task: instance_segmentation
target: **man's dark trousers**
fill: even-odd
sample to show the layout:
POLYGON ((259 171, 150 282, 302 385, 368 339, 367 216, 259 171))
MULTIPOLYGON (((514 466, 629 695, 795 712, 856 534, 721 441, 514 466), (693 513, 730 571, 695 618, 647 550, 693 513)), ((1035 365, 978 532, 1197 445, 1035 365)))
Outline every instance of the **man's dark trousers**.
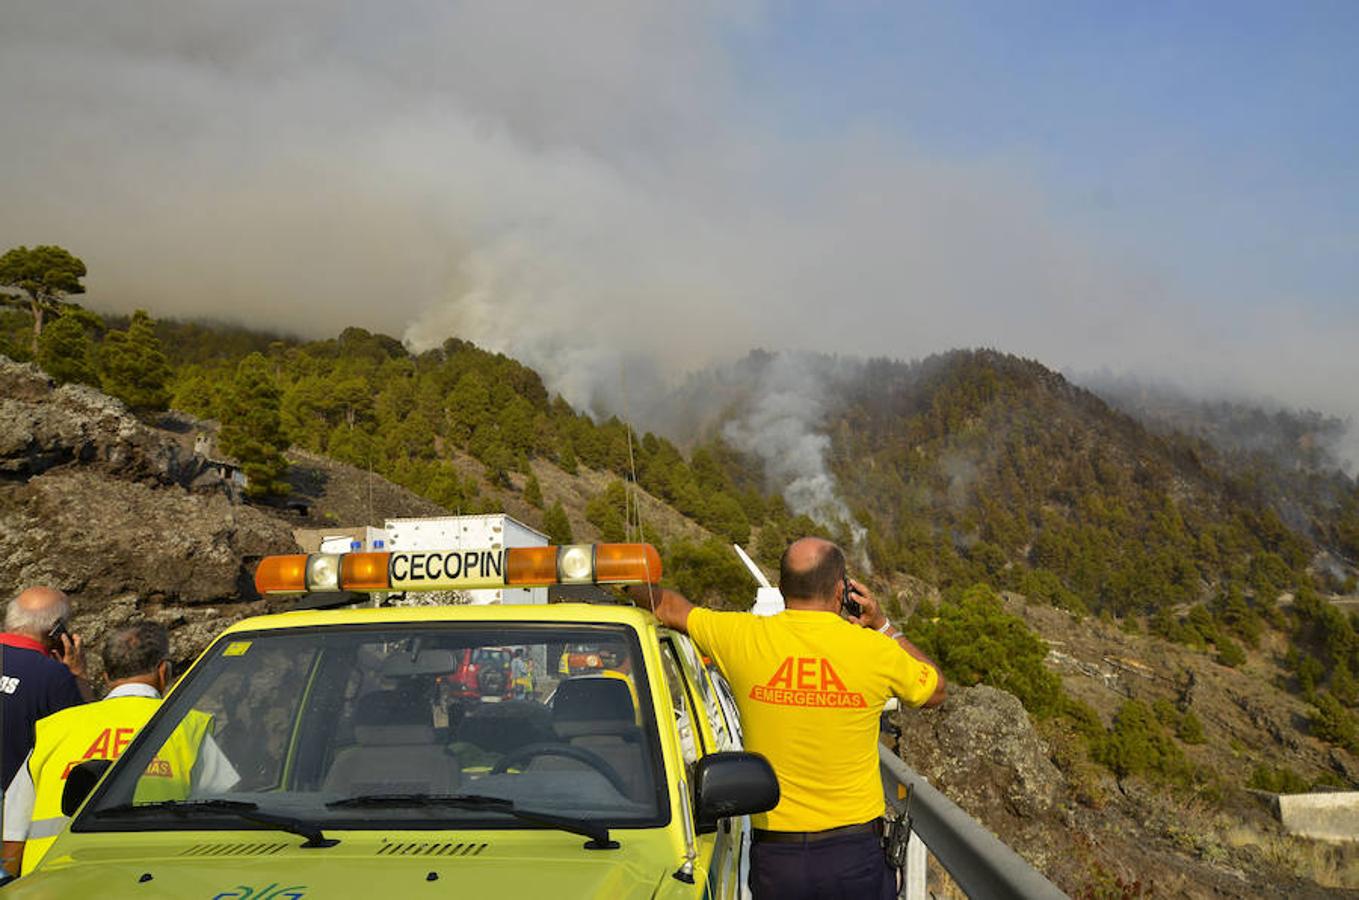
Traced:
POLYGON ((756 840, 752 847, 750 885, 756 900, 890 900, 897 896, 895 872, 888 867, 879 836, 867 831, 795 843, 778 843, 756 840))

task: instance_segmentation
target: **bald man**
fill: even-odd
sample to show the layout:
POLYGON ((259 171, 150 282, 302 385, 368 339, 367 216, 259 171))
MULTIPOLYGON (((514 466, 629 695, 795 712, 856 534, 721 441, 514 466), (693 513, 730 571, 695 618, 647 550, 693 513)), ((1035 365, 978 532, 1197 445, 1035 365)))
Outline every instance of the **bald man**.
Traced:
POLYGON ((786 611, 767 617, 697 608, 676 592, 654 586, 635 586, 629 593, 651 607, 663 624, 688 633, 721 670, 734 689, 742 719, 746 749, 766 756, 780 779, 781 802, 771 812, 754 816, 750 884, 755 898, 895 898, 897 873, 886 862, 881 843, 885 807, 877 756, 880 711, 891 695, 912 706, 935 706, 943 702, 946 687, 938 668, 890 623, 863 584, 848 577, 844 552, 830 541, 807 537, 790 545, 781 559, 780 588, 785 598, 786 611), (841 614, 846 591, 852 591, 861 612, 841 614))
POLYGON ((85 678, 85 663, 81 639, 69 633, 66 623, 70 615, 70 602, 64 593, 51 587, 35 586, 22 591, 9 603, 5 617, 5 632, 0 634, 0 643, 3 647, 3 675, 0 679, 0 713, 3 717, 3 729, 0 736, 0 784, 7 786, 33 747, 36 720, 91 699, 92 694, 85 678))

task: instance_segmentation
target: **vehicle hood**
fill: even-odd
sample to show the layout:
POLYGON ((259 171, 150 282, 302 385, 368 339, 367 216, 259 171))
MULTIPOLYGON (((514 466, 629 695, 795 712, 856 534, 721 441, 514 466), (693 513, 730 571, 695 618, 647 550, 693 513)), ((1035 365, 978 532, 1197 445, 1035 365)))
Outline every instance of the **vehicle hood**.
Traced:
MULTIPOLYGON (((491 897, 652 898, 670 881, 669 872, 639 847, 614 850, 582 850, 579 839, 569 848, 520 845, 498 848, 494 842, 478 856, 463 856, 454 851, 438 855, 414 850, 408 855, 390 849, 401 844, 345 841, 333 848, 304 849, 289 842, 280 850, 276 841, 255 840, 260 851, 252 856, 249 843, 220 841, 204 850, 182 843, 166 852, 112 853, 101 847, 73 847, 63 855, 50 854, 39 870, 0 889, 1 898, 71 898, 129 896, 183 900, 316 900, 320 898, 362 898, 376 900, 398 897, 491 897)), ((422 847, 439 844, 425 840, 422 847)))

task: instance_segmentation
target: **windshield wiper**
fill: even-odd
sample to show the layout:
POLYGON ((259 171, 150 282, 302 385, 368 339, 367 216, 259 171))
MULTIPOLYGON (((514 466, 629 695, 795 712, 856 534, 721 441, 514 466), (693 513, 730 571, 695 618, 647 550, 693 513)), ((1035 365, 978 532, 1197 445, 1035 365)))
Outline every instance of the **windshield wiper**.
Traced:
POLYGON ((126 803, 98 810, 92 813, 97 818, 155 813, 168 813, 175 816, 186 817, 202 814, 225 814, 266 825, 308 839, 302 846, 308 848, 324 848, 334 846, 339 843, 338 839, 326 838, 318 825, 293 817, 260 811, 257 803, 220 799, 205 799, 192 801, 167 800, 148 803, 126 803))
POLYGON ((390 793, 361 795, 326 803, 328 809, 414 808, 446 808, 503 813, 527 823, 577 834, 590 838, 583 846, 587 849, 618 849, 619 843, 610 839, 608 828, 586 820, 519 808, 513 801, 500 797, 471 794, 436 795, 420 793, 390 793))

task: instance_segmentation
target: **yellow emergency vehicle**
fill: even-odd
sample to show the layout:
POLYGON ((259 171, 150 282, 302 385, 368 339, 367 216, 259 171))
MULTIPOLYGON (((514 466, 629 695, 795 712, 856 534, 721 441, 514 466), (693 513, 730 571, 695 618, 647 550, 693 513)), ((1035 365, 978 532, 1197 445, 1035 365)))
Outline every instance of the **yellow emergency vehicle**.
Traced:
MULTIPOLYGON (((75 816, 32 873, 0 889, 2 898, 97 898, 117 896, 267 900, 388 896, 684 898, 745 896, 749 814, 774 808, 778 783, 764 758, 741 751, 739 722, 726 685, 702 661, 687 637, 662 627, 651 614, 626 605, 561 603, 545 605, 407 606, 300 611, 243 620, 215 639, 171 692, 155 716, 92 789, 99 763, 71 778, 63 804, 75 816), (543 672, 536 697, 469 703, 440 689, 471 649, 514 647, 533 660, 552 660, 578 645, 594 647, 627 669, 628 679, 543 672), (208 721, 232 778, 191 785, 183 799, 144 799, 162 749, 187 722, 208 721)), ((263 593, 421 590, 560 583, 633 583, 659 580, 660 559, 649 544, 604 544, 449 552, 317 554, 265 558, 256 576, 263 593)))

